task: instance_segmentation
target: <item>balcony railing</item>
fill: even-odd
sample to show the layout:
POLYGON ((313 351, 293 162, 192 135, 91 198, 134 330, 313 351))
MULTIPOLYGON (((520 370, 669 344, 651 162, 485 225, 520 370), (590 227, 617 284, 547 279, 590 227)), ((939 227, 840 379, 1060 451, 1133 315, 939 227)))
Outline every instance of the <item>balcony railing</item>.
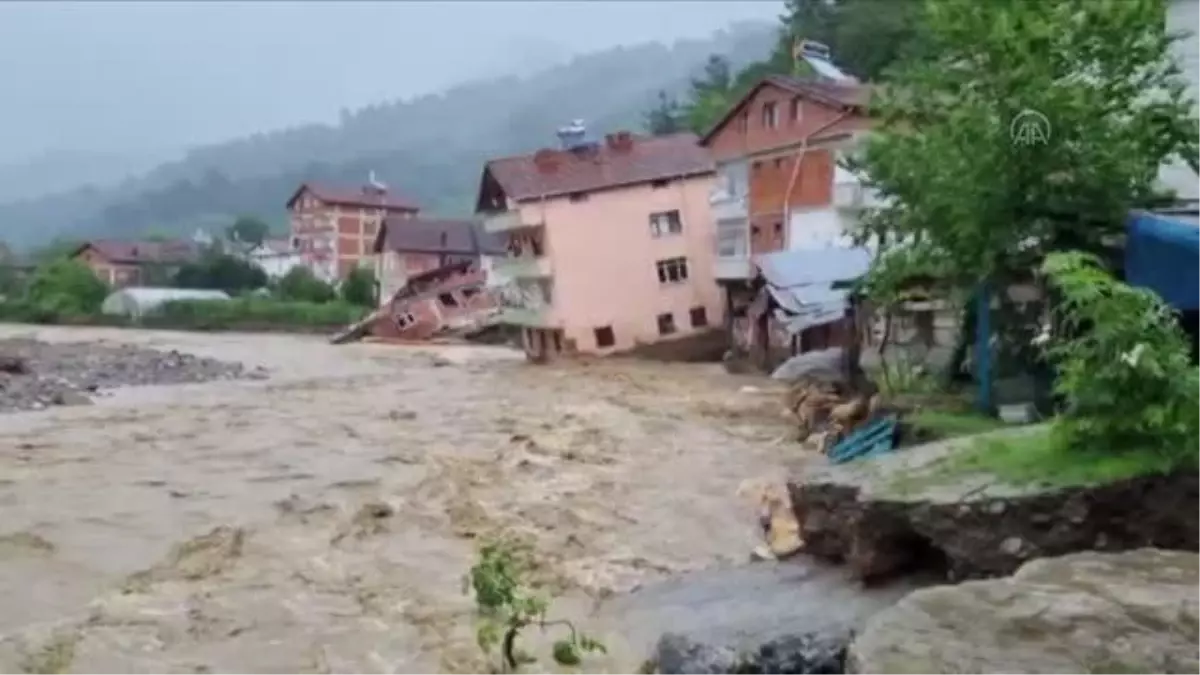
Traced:
POLYGON ((485 215, 484 220, 484 227, 485 231, 493 233, 502 232, 526 228, 539 227, 543 223, 537 222, 531 222, 523 216, 521 210, 509 210, 511 211, 498 212, 485 215))
POLYGON ((531 279, 551 277, 553 273, 552 264, 548 256, 534 256, 527 255, 521 256, 499 258, 495 264, 495 271, 497 275, 513 279, 531 279))
POLYGON ((736 255, 722 256, 718 255, 714 264, 714 273, 716 278, 720 280, 742 280, 750 278, 753 270, 750 259, 748 255, 736 255))
POLYGON ((748 215, 748 204, 745 197, 735 197, 722 193, 718 193, 710 199, 710 206, 713 218, 717 221, 740 219, 746 219, 748 215))

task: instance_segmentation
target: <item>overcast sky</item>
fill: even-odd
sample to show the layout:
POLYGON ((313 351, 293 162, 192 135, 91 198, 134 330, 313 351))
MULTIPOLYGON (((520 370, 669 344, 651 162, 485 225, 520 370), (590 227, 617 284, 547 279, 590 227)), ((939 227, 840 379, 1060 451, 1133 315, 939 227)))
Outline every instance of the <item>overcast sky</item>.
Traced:
POLYGON ((347 2, 0 2, 0 161, 10 161, 46 150, 160 150, 219 140, 308 121, 335 121, 339 109, 439 90, 460 81, 541 62, 549 57, 641 42, 704 36, 737 20, 773 20, 782 12, 782 2, 730 1, 701 2, 632 0, 624 2, 347 2))

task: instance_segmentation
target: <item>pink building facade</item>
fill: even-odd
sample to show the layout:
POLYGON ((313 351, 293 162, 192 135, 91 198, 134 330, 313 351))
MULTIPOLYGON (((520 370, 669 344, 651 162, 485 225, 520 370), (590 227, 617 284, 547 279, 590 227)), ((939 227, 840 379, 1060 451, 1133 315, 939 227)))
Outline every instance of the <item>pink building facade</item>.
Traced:
POLYGON ((712 161, 690 133, 647 139, 624 133, 609 136, 601 143, 584 143, 580 131, 560 131, 564 147, 529 156, 492 160, 484 170, 477 209, 485 218, 485 229, 505 237, 510 255, 495 262, 495 274, 505 282, 501 288, 505 322, 521 326, 526 354, 535 362, 573 353, 603 355, 676 340, 722 329, 722 297, 714 278, 714 227, 708 202, 715 174, 712 161))

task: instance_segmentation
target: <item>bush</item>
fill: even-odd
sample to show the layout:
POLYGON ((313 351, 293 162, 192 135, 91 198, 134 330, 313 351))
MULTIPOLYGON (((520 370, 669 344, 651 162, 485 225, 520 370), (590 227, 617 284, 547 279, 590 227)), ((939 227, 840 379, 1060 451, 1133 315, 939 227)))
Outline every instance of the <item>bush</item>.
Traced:
POLYGON ((27 290, 25 302, 42 312, 56 315, 97 313, 109 291, 108 286, 97 277, 90 268, 83 263, 67 259, 56 259, 39 266, 34 273, 27 290))
POLYGON ((1053 310, 1051 330, 1044 334, 1048 355, 1059 370, 1055 391, 1066 400, 1065 412, 1054 424, 1055 439, 1071 448, 1109 452, 1152 451, 1160 455, 1162 469, 1196 462, 1196 449, 1200 443, 1200 372, 1189 363, 1190 347, 1171 310, 1158 296, 1147 290, 1132 287, 1113 278, 1092 255, 1072 252, 1049 255, 1042 267, 1059 299, 1053 310))
POLYGON ((333 287, 314 276, 308 268, 298 266, 293 268, 278 281, 276 292, 280 299, 290 301, 316 303, 325 303, 334 300, 337 296, 333 287))
POLYGON ((356 267, 342 282, 340 289, 341 298, 345 303, 366 307, 376 307, 376 282, 374 274, 365 267, 356 267))
POLYGON ((219 290, 232 294, 264 287, 268 281, 266 273, 258 266, 236 257, 220 253, 210 253, 197 262, 186 264, 176 272, 173 282, 174 287, 219 290))
POLYGON ((361 319, 365 312, 363 308, 338 302, 327 303, 287 302, 266 298, 244 297, 231 300, 181 300, 166 302, 144 318, 142 323, 149 326, 203 330, 252 329, 276 327, 316 328, 323 329, 346 325, 361 319))

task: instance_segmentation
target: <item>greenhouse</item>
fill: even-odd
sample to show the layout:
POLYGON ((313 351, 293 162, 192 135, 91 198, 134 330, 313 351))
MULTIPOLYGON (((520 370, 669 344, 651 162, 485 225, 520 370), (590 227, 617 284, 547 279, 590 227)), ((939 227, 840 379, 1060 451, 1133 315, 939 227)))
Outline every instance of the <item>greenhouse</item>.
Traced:
POLYGON ((190 300, 231 300, 230 296, 225 292, 216 290, 170 288, 141 287, 129 287, 110 294, 103 302, 101 310, 104 314, 128 316, 138 318, 154 310, 163 304, 171 301, 190 300))

